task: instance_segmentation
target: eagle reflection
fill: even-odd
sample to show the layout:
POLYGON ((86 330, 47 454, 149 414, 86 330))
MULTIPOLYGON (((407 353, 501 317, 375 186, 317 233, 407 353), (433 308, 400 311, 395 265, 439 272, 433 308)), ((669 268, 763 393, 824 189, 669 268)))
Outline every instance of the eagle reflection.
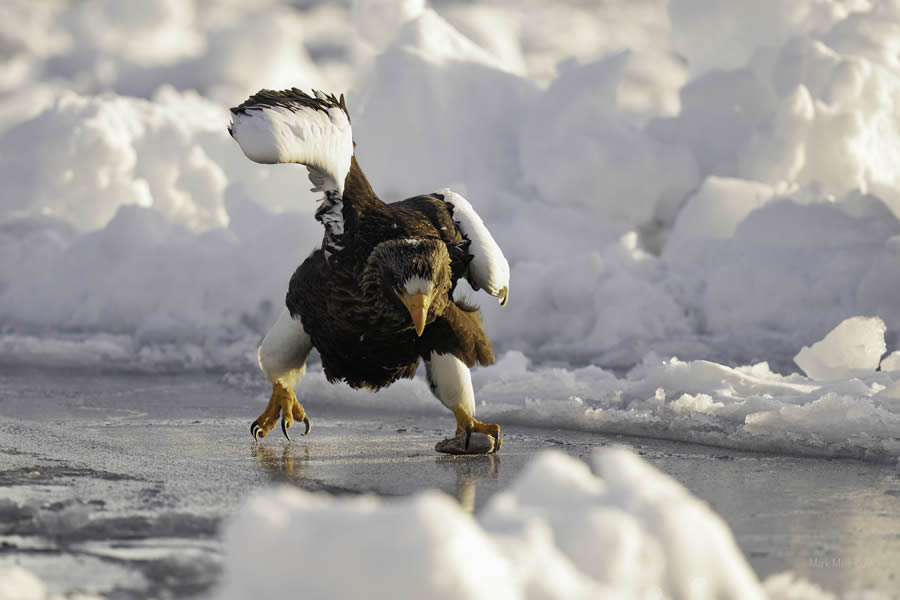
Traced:
POLYGON ((263 470, 269 473, 273 480, 281 482, 298 480, 303 478, 309 456, 309 451, 307 447, 298 448, 292 444, 285 444, 279 453, 276 448, 272 448, 256 443, 251 443, 251 454, 263 470), (294 456, 298 451, 302 452, 302 456, 294 456))
POLYGON ((436 464, 454 467, 456 474, 456 480, 455 495, 461 506, 467 513, 474 514, 476 503, 476 485, 479 480, 488 479, 496 480, 499 476, 501 468, 501 458, 495 454, 474 456, 444 456, 436 458, 436 464))

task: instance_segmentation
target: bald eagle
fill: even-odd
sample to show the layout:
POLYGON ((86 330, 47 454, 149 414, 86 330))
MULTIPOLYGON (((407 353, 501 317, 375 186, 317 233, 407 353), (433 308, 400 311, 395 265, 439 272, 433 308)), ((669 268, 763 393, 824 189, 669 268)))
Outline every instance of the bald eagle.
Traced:
POLYGON ((499 426, 476 421, 474 397, 469 369, 477 364, 489 365, 494 362, 492 346, 483 328, 478 308, 453 297, 458 280, 465 277, 474 290, 484 290, 505 305, 509 294, 509 266, 500 249, 469 201, 448 189, 388 204, 378 198, 356 160, 349 116, 344 98, 316 91, 311 96, 296 88, 282 91, 262 90, 233 109, 229 132, 249 159, 261 163, 299 163, 306 166, 315 192, 325 193, 314 216, 324 227, 323 243, 297 269, 289 281, 284 309, 258 349, 259 368, 274 388, 266 410, 251 424, 251 434, 258 441, 274 427, 280 414, 284 436, 295 420, 304 422, 308 434, 311 423, 293 391, 305 371, 306 360, 313 347, 319 351, 326 378, 331 382, 344 381, 352 387, 379 390, 402 378, 412 378, 423 359, 431 391, 456 416, 456 434, 463 451, 469 451, 473 431, 492 437, 491 452, 500 447, 499 426))

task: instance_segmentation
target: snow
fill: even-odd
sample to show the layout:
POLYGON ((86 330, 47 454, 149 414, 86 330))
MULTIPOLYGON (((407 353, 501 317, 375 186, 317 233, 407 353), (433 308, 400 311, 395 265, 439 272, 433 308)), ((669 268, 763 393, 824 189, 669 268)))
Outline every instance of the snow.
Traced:
MULTIPOLYGON (((542 419, 566 425, 804 452, 895 456, 896 431, 863 439, 831 423, 853 404, 875 424, 894 386, 895 359, 857 361, 858 346, 894 352, 900 320, 896 263, 900 244, 900 182, 896 174, 900 94, 890 25, 892 5, 848 1, 773 3, 769 12, 728 1, 711 10, 689 0, 550 11, 538 3, 518 15, 495 3, 426 5, 416 1, 296 8, 279 3, 176 3, 158 0, 126 12, 115 2, 4 5, 4 87, 0 89, 0 176, 7 183, 0 198, 0 359, 13 363, 102 364, 149 370, 213 368, 252 373, 258 342, 275 320, 292 270, 322 239, 301 167, 254 165, 227 135, 228 109, 261 86, 297 85, 347 93, 360 162, 381 195, 389 201, 450 186, 468 198, 509 260, 513 301, 502 309, 472 291, 504 365, 525 361, 527 378, 568 381, 528 388, 530 399, 511 397, 502 366, 476 374, 485 408, 514 422, 542 419), (884 330, 824 337, 847 318, 879 318, 884 330), (666 382, 661 403, 653 383, 675 368, 704 383, 666 382), (602 46, 588 44, 579 19, 604 33, 602 46), (541 26, 553 21, 572 34, 548 37, 541 26), (740 395, 722 396, 721 380, 740 382, 740 395), (766 374, 750 385, 741 373, 762 370, 766 374), (702 377, 711 364, 723 373, 719 380, 702 377), (699 424, 711 420, 723 429, 712 434, 699 424)), ((409 393, 420 383, 394 389, 387 403, 400 409, 409 393)), ((357 396, 338 387, 330 401, 355 406, 357 396)))
MULTIPOLYGON (((410 0, 348 3, 149 0, 136 7, 109 0, 4 3, 0 8, 0 359, 3 363, 117 367, 153 371, 217 369, 260 392, 256 347, 278 315, 292 270, 322 240, 303 168, 249 162, 226 131, 230 108, 260 88, 294 86, 346 93, 360 163, 381 196, 390 201, 450 186, 470 201, 510 263, 511 302, 503 309, 476 292, 500 362, 472 373, 480 416, 509 426, 532 424, 683 440, 733 448, 896 461, 900 456, 900 271, 900 83, 897 46, 898 3, 861 0, 731 1, 617 0, 596 5, 524 2, 520 11, 499 0, 470 3, 410 0)), ((306 405, 371 406, 370 396, 327 384, 314 363, 299 390, 306 405)), ((441 411, 421 378, 378 394, 385 411, 441 411)), ((588 571, 554 562, 561 548, 538 544, 547 555, 522 556, 491 550, 522 582, 524 561, 546 559, 578 590, 588 571)), ((421 498, 394 510, 430 522, 432 513, 454 514, 439 498, 421 498)), ((497 543, 484 522, 460 526, 487 547, 497 543)), ((541 538, 549 524, 526 533, 541 538)), ((614 589, 624 581, 600 578, 614 589)))
POLYGON ((831 331, 820 341, 810 347, 804 346, 794 359, 795 363, 813 380, 823 380, 846 379, 875 371, 879 365, 886 348, 884 337, 886 326, 880 318, 853 317, 845 320, 831 331))
POLYGON ((65 596, 49 593, 45 584, 37 577, 25 568, 16 566, 0 568, 0 597, 4 600, 101 600, 101 597, 91 594, 76 594, 65 596))
POLYGON ((407 499, 379 499, 373 496, 335 497, 284 487, 256 494, 226 527, 225 577, 217 597, 223 600, 257 594, 271 597, 300 581, 306 598, 341 597, 467 599, 483 598, 487 589, 493 597, 508 599, 647 598, 828 598, 808 582, 778 575, 761 584, 741 555, 727 526, 705 503, 634 454, 622 449, 605 449, 594 452, 592 467, 555 450, 538 455, 509 489, 494 496, 483 511, 472 517, 455 501, 438 492, 424 492, 407 499), (346 564, 354 564, 354 577, 345 577, 346 564))

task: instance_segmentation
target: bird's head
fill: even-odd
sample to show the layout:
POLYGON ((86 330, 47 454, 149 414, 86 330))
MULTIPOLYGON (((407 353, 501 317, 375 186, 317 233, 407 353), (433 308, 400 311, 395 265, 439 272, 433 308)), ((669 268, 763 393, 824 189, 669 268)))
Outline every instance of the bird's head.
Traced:
POLYGON ((417 335, 421 336, 430 315, 441 315, 448 304, 451 285, 450 257, 446 245, 440 240, 431 238, 391 240, 378 245, 369 257, 369 268, 389 302, 400 302, 409 313, 417 335))

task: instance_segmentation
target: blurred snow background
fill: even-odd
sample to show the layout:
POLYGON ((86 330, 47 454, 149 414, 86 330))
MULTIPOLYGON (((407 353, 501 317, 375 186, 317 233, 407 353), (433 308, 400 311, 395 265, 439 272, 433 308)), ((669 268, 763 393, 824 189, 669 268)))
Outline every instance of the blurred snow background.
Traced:
MULTIPOLYGON (((474 202, 512 262, 512 302, 505 310, 485 302, 486 326, 517 378, 552 383, 510 393, 501 369, 484 371, 480 397, 525 421, 551 419, 576 427, 639 430, 665 436, 774 448, 790 437, 797 452, 900 456, 899 359, 878 371, 880 354, 895 349, 900 318, 900 174, 900 78, 897 74, 900 9, 896 2, 800 0, 770 2, 663 0, 553 3, 378 1, 350 3, 149 0, 143 3, 10 0, 0 10, 0 361, 18 363, 119 366, 154 370, 206 368, 253 372, 256 346, 276 315, 292 270, 321 240, 304 171, 296 166, 261 166, 246 160, 226 132, 230 107, 261 87, 300 86, 347 92, 361 165, 388 202, 450 185, 474 202), (792 357, 849 318, 857 324, 800 364, 811 379, 798 375, 792 357), (721 435, 691 425, 693 418, 718 425, 721 435)), ((343 390, 330 401, 354 402, 343 390)))
MULTIPOLYGON (((150 0, 140 3, 9 0, 0 6, 0 355, 3 362, 116 366, 153 370, 211 368, 252 373, 256 346, 276 315, 293 268, 320 242, 320 228, 311 216, 315 203, 301 167, 256 165, 245 159, 227 133, 228 109, 259 88, 297 85, 347 92, 361 165, 388 202, 449 185, 468 196, 488 223, 512 263, 512 300, 506 310, 485 302, 485 319, 504 366, 477 376, 486 410, 515 422, 540 422, 806 453, 897 458, 900 454, 900 358, 879 365, 882 353, 895 349, 900 321, 900 170, 900 77, 897 73, 900 5, 890 1, 791 0, 766 2, 674 0, 545 3, 389 0, 349 3, 150 0), (824 337, 796 363, 791 358, 824 337)), ((416 385, 395 392, 396 405, 426 394, 416 385)), ((357 396, 342 390, 318 396, 352 404, 357 396)))

